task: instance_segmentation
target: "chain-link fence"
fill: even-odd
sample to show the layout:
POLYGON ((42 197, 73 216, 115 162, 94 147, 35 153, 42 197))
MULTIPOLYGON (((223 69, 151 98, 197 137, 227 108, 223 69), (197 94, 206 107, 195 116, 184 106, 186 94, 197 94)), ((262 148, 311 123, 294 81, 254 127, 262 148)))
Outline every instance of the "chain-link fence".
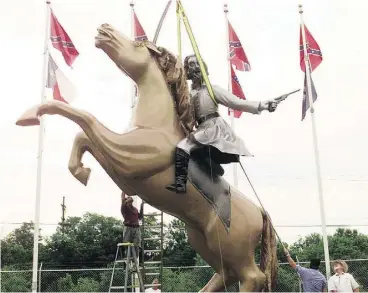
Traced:
MULTIPOLYGON (((39 271, 38 280, 38 290, 42 292, 108 292, 112 270, 111 268, 95 268, 93 269, 43 269, 39 271)), ((162 284, 162 291, 169 292, 198 292, 210 279, 213 275, 213 269, 207 266, 197 266, 195 267, 166 267, 163 269, 162 284)), ((1 270, 1 292, 31 292, 32 270, 1 270)), ((280 292, 300 292, 300 283, 297 275, 286 262, 279 264, 277 288, 273 291, 280 292)), ((368 259, 346 260, 349 267, 349 273, 351 273, 360 285, 360 291, 367 291, 368 287, 368 259)), ((114 285, 124 286, 124 270, 120 269, 115 269, 114 285)), ((237 292, 239 288, 237 284, 227 288, 227 292, 237 292)), ((320 268, 322 273, 325 273, 325 267, 323 262, 320 268)), ((301 266, 307 267, 309 263, 300 263, 301 266)))

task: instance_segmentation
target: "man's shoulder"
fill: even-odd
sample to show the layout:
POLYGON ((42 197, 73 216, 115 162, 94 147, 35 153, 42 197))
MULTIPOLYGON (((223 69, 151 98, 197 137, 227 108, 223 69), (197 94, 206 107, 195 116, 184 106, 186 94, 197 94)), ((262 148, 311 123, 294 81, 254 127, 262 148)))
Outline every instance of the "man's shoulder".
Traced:
POLYGON ((329 279, 331 279, 332 280, 337 278, 338 276, 336 274, 332 274, 334 275, 331 275, 329 279))
POLYGON ((348 273, 344 273, 344 274, 346 277, 347 278, 353 279, 354 278, 352 274, 348 273))
POLYGON ((318 270, 315 270, 319 276, 325 280, 327 280, 324 274, 322 274, 322 272, 318 270))
POLYGON ((298 264, 297 264, 295 268, 297 271, 300 270, 306 271, 310 269, 308 268, 303 267, 298 264))

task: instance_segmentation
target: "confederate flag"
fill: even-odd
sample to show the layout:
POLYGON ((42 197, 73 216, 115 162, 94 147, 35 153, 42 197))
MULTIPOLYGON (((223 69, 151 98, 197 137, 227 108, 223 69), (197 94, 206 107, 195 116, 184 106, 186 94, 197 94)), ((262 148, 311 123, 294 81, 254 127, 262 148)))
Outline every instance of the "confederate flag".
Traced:
POLYGON ((69 66, 71 66, 76 58, 79 54, 73 43, 68 35, 64 29, 58 21, 52 10, 51 9, 50 26, 50 31, 51 29, 50 37, 52 44, 54 48, 60 51, 63 56, 65 61, 68 65, 69 66))
MULTIPOLYGON (((232 89, 232 93, 239 98, 244 100, 246 99, 241 87, 241 86, 233 68, 231 64, 231 75, 232 89)), ((235 118, 239 118, 241 116, 242 112, 240 111, 234 110, 234 116, 235 118)), ((228 113, 230 116, 230 109, 228 109, 228 113)))
MULTIPOLYGON (((148 40, 147 36, 142 26, 139 21, 137 16, 134 10, 133 9, 134 21, 134 39, 137 41, 143 41, 148 40)), ((139 95, 138 94, 138 89, 136 85, 134 85, 135 91, 135 96, 139 95)))
POLYGON ((72 83, 65 75, 60 69, 55 62, 49 53, 48 71, 47 82, 46 87, 52 89, 53 93, 53 99, 63 102, 68 104, 73 101, 76 95, 76 89, 72 83))
MULTIPOLYGON (((323 58, 322 57, 322 53, 318 44, 309 31, 305 25, 304 24, 305 32, 306 44, 307 52, 309 57, 311 72, 318 67, 318 65, 322 62, 323 58)), ((304 50, 303 44, 302 33, 302 27, 300 27, 300 47, 299 45, 300 53, 300 63, 301 69, 304 73, 305 71, 304 50)))
MULTIPOLYGON (((306 74, 305 73, 304 86, 303 94, 302 111, 302 118, 301 120, 303 121, 306 115, 307 110, 310 108, 309 98, 308 94, 308 90, 306 78, 306 74)), ((312 79, 312 77, 310 74, 311 87, 312 93, 312 97, 313 103, 316 101, 318 96, 312 79)))
POLYGON ((231 65, 235 66, 237 70, 242 71, 250 71, 251 67, 247 57, 245 53, 241 43, 238 37, 229 21, 228 21, 229 43, 230 59, 231 65))
POLYGON ((148 40, 147 36, 137 17, 135 13, 136 12, 133 12, 134 16, 134 36, 136 41, 141 41, 148 40))

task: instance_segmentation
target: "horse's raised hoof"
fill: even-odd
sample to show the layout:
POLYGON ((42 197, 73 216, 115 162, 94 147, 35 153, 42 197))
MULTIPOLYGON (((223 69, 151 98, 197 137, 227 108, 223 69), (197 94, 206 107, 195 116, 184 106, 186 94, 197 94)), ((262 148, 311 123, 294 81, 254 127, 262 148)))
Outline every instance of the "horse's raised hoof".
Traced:
POLYGON ((91 171, 91 169, 89 168, 79 167, 74 173, 73 171, 73 176, 84 185, 87 186, 87 182, 88 183, 91 171))
POLYGON ((186 193, 186 187, 185 185, 177 184, 179 185, 175 184, 171 184, 171 185, 166 186, 166 189, 172 192, 179 193, 186 193))
POLYGON ((21 126, 31 126, 40 125, 40 121, 38 117, 38 112, 39 106, 36 106, 29 109, 25 112, 23 114, 16 122, 16 125, 21 126))

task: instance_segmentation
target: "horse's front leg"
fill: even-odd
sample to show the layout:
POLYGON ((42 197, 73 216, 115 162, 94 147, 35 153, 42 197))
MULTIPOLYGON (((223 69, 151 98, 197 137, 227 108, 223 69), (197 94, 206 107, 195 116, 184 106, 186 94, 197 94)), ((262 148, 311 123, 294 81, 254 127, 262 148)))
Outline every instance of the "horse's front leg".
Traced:
POLYGON ((91 142, 84 132, 81 132, 76 135, 70 156, 68 167, 72 175, 79 181, 83 184, 87 185, 91 171, 91 168, 85 168, 82 162, 82 158, 84 154, 87 150, 90 150, 91 142))
POLYGON ((126 194, 131 195, 135 194, 133 190, 122 181, 118 176, 110 164, 83 131, 76 135, 70 156, 68 167, 72 175, 79 181, 86 186, 92 169, 84 167, 82 160, 84 153, 87 151, 98 161, 101 166, 107 173, 110 177, 126 194))

